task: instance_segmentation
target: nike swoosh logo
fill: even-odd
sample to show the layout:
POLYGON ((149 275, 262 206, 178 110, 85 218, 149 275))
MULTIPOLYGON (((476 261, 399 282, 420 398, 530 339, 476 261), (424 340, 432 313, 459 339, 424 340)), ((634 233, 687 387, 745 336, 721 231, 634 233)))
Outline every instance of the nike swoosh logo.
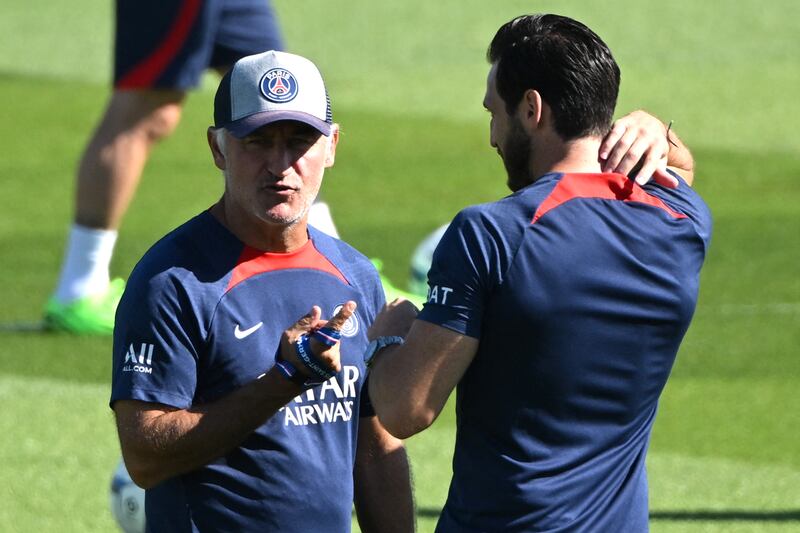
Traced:
POLYGON ((235 326, 234 334, 237 339, 243 339, 250 335, 259 329, 263 324, 263 322, 260 322, 255 325, 242 331, 237 323, 236 328, 235 326))

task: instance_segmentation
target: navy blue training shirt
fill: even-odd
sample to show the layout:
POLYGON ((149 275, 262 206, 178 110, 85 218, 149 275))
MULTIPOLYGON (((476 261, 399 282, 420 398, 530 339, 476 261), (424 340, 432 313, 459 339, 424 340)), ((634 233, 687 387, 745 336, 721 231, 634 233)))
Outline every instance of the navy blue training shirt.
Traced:
POLYGON ((207 211, 173 231, 149 250, 133 271, 117 313, 113 354, 112 400, 131 399, 185 408, 217 400, 272 368, 282 332, 317 304, 322 308, 323 319, 332 317, 347 300, 354 300, 359 307, 342 329, 341 358, 343 369, 334 378, 298 396, 228 454, 195 471, 165 481, 146 492, 147 528, 152 532, 232 531, 339 532, 350 530, 353 495, 353 473, 359 417, 374 415, 362 392, 365 376, 363 353, 367 345, 366 330, 385 301, 378 274, 368 259, 346 244, 309 227, 310 241, 297 251, 284 254, 260 252, 241 243, 207 211))
POLYGON ((501 201, 467 208, 456 217, 437 248, 429 275, 429 298, 419 318, 480 340, 477 354, 457 388, 457 434, 451 486, 437 532, 498 531, 611 531, 642 532, 648 530, 648 502, 645 457, 659 397, 696 306, 699 274, 710 238, 712 218, 704 202, 683 180, 675 191, 651 184, 642 188, 621 174, 550 174, 501 201))

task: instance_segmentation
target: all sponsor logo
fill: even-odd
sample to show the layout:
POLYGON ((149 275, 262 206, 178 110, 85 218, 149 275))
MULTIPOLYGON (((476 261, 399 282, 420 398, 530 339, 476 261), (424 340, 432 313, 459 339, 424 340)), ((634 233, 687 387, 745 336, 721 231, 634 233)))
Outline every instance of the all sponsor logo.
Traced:
POLYGON ((154 348, 154 344, 144 343, 139 344, 138 348, 131 342, 124 358, 122 372, 134 372, 146 374, 152 374, 152 364, 154 348))

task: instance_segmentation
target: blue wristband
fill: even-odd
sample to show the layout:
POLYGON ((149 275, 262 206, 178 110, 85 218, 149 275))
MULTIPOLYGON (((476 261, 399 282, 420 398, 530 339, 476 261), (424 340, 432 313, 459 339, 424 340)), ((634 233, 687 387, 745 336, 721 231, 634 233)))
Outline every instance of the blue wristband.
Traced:
POLYGON ((280 373, 290 381, 304 388, 310 388, 320 383, 306 378, 295 366, 281 357, 279 352, 277 352, 275 360, 275 365, 278 369, 280 373))
POLYGON ((324 344, 329 347, 331 347, 338 343, 342 336, 341 331, 328 327, 322 327, 313 333, 312 336, 314 339, 324 344))
POLYGON ((310 346, 310 338, 306 335, 301 335, 295 343, 295 349, 298 356, 301 361, 314 377, 319 379, 325 381, 333 377, 335 373, 325 368, 323 364, 314 356, 310 346))

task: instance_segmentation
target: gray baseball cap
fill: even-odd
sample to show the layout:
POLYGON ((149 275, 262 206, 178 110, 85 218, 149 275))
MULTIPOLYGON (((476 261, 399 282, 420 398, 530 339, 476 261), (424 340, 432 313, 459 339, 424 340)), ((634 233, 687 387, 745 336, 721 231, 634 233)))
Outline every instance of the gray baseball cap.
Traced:
POLYGON ((214 109, 215 127, 227 129, 234 136, 242 138, 263 126, 280 120, 294 120, 310 125, 328 137, 332 130, 332 116, 329 97, 319 70, 311 61, 301 56, 279 51, 269 51, 264 53, 245 57, 237 61, 221 81, 215 96, 214 109))

